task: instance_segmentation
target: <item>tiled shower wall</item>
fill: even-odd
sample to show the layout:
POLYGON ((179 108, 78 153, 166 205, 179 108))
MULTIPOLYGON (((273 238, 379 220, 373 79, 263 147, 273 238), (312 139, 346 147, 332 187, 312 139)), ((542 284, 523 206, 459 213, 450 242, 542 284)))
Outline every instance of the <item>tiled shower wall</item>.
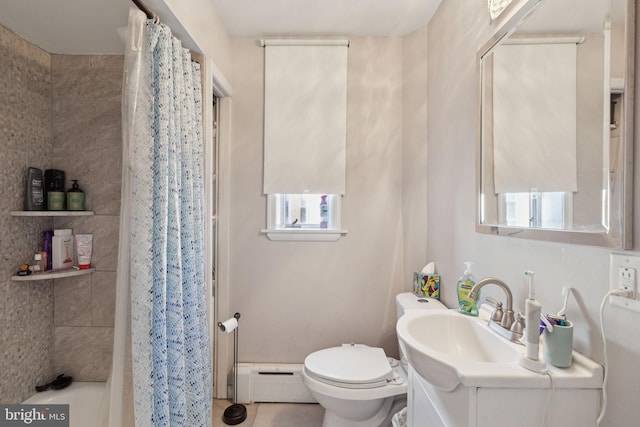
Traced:
POLYGON ((114 318, 115 276, 117 255, 121 168, 120 105, 123 56, 96 56, 50 55, 0 25, 0 189, 0 233, 0 292, 2 296, 0 307, 0 402, 20 402, 33 393, 33 387, 63 372, 81 381, 106 380, 110 368, 114 318), (75 233, 94 233, 94 255, 92 263, 98 271, 90 275, 53 281, 11 282, 9 278, 21 263, 30 261, 41 243, 42 231, 54 228, 73 228, 75 233), (76 178, 87 197, 87 209, 94 210, 97 215, 80 219, 18 218, 10 216, 10 211, 22 209, 27 166, 66 170, 67 186, 76 178))
POLYGON ((71 228, 75 234, 92 233, 94 241, 92 263, 97 271, 90 275, 55 280, 54 288, 55 360, 56 372, 70 374, 78 381, 102 381, 107 379, 111 362, 115 304, 115 288, 118 242, 122 156, 121 133, 121 86, 124 56, 58 55, 54 53, 51 57, 52 79, 52 132, 53 136, 52 163, 54 167, 65 171, 68 188, 72 179, 77 179, 86 196, 87 209, 95 211, 95 216, 75 218, 54 218, 54 228, 71 228))
POLYGON ((32 393, 34 385, 50 378, 54 373, 53 350, 53 289, 51 281, 33 282, 10 282, 10 276, 16 273, 19 264, 30 262, 38 248, 42 231, 50 229, 52 220, 45 218, 19 218, 10 216, 10 211, 22 209, 27 167, 49 168, 51 164, 52 137, 50 124, 51 110, 51 68, 50 55, 0 25, 0 234, 0 293, 1 297, 0 310, 0 402, 20 402, 32 393))

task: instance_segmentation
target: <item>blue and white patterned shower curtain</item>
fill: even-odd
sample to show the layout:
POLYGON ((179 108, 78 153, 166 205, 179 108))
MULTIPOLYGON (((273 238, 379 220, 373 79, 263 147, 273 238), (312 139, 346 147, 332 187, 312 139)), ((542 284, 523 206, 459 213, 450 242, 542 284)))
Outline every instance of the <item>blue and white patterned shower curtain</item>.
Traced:
POLYGON ((200 72, 200 65, 191 61, 190 54, 172 34, 167 26, 146 20, 139 31, 134 62, 128 66, 131 77, 124 82, 136 87, 124 87, 125 106, 129 111, 129 142, 125 141, 129 193, 124 203, 129 203, 129 280, 131 291, 131 343, 135 420, 136 427, 183 426, 187 427, 210 426, 211 414, 211 364, 205 290, 204 158, 200 72))

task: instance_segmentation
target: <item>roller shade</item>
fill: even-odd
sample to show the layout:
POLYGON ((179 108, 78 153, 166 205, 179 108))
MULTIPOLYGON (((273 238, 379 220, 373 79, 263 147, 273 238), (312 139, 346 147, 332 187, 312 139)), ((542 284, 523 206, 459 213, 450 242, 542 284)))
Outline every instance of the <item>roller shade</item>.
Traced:
POLYGON ((534 189, 540 192, 562 192, 577 191, 576 132, 576 43, 558 43, 554 44, 526 44, 500 45, 494 52, 493 112, 494 116, 494 180, 496 193, 529 192, 534 189))
POLYGON ((347 59, 348 42, 331 40, 326 43, 317 40, 301 41, 284 40, 280 43, 267 40, 265 44, 264 143, 264 194, 280 193, 291 194, 309 193, 324 194, 345 194, 346 135, 347 59))

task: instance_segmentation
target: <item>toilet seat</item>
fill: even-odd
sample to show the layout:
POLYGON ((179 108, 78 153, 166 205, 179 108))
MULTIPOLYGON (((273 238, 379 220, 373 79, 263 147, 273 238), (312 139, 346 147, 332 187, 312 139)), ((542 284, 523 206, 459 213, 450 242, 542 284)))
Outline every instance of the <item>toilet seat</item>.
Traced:
POLYGON ((340 347, 334 347, 317 351, 307 356, 304 362, 305 373, 320 382, 338 387, 356 389, 368 389, 386 386, 394 377, 392 368, 383 349, 359 344, 344 344, 340 347))
POLYGON ((381 387, 367 388, 350 388, 346 387, 342 384, 338 385, 331 384, 326 380, 311 374, 303 367, 302 374, 303 381, 305 385, 312 393, 317 400, 319 394, 330 396, 336 399, 342 399, 346 401, 353 402, 370 400, 402 395, 407 393, 408 385, 407 373, 399 366, 393 370, 398 376, 386 385, 381 387))

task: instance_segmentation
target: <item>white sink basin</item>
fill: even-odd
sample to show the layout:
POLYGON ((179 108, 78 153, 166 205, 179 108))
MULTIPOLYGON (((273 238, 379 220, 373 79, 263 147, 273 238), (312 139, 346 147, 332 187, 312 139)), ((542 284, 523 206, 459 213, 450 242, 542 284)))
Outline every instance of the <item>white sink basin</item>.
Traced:
MULTIPOLYGON (((510 342, 489 329, 487 325, 487 319, 463 315, 455 310, 432 311, 410 310, 398 320, 396 328, 402 349, 413 369, 423 378, 433 385, 445 391, 452 391, 460 384, 472 387, 548 387, 550 377, 527 370, 519 365, 519 359, 524 350, 524 346, 510 342)), ((596 363, 574 351, 574 363, 570 368, 562 369, 549 367, 556 387, 597 387, 602 385, 602 368, 596 363)))
POLYGON ((425 351, 436 352, 447 356, 474 362, 481 362, 504 363, 516 361, 519 354, 516 349, 509 345, 507 341, 498 336, 473 317, 462 315, 455 311, 444 311, 431 314, 427 317, 423 316, 408 316, 406 324, 408 334, 403 334, 405 340, 409 342, 412 347, 419 348, 424 347, 425 351), (438 333, 434 334, 434 328, 438 333))

